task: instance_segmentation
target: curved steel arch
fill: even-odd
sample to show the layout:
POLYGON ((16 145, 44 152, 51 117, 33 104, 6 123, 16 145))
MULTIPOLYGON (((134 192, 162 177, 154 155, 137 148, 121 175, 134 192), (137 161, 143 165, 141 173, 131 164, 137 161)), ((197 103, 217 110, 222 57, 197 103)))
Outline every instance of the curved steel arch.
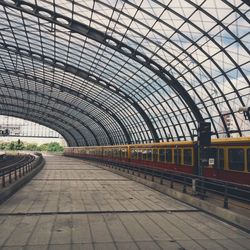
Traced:
MULTIPOLYGON (((80 34, 88 37, 106 46, 111 48, 143 65, 149 69, 161 78, 165 82, 173 88, 185 101, 192 111, 198 122, 200 122, 204 120, 199 110, 183 86, 175 79, 160 65, 149 58, 143 54, 135 50, 129 46, 114 38, 106 35, 101 32, 76 21, 57 13, 27 2, 23 1, 17 0, 15 5, 9 4, 3 1, 2 4, 36 16, 61 26, 69 29, 80 34), (22 5, 31 7, 34 10, 32 11, 22 8, 22 5), (48 13, 51 17, 46 17, 38 13, 44 12, 48 13), (67 25, 62 23, 57 20, 62 19, 68 22, 67 25), (116 45, 111 45, 107 40, 112 40, 116 45), (132 52, 127 54, 123 48, 127 49, 132 52), (145 59, 145 62, 139 59, 140 57, 145 59)), ((155 141, 159 141, 157 134, 150 120, 147 116, 145 112, 139 107, 136 108, 142 115, 148 126, 155 141)), ((76 70, 78 69, 73 69, 72 74, 76 70)))
MULTIPOLYGON (((79 96, 84 97, 84 100, 85 100, 96 106, 101 109, 105 112, 111 114, 112 116, 118 123, 122 129, 126 137, 128 145, 129 143, 130 145, 131 141, 131 140, 126 128, 125 127, 116 115, 109 109, 100 105, 97 104, 99 103, 95 100, 91 102, 91 98, 89 97, 85 98, 83 94, 77 92, 64 86, 59 86, 58 84, 58 89, 72 94, 79 97, 79 96)), ((96 82, 91 78, 86 76, 88 75, 88 74, 81 70, 76 69, 72 66, 68 66, 66 71, 60 64, 56 63, 52 63, 48 61, 44 60, 42 61, 46 63, 47 64, 56 67, 70 73, 72 73, 91 82, 95 84, 98 84, 98 86, 106 88, 116 94, 117 94, 117 91, 115 91, 111 88, 110 87, 111 85, 107 83, 104 86, 100 81, 96 82)), ((37 58, 31 56, 34 55, 38 55, 37 51, 34 54, 30 53, 28 55, 20 51, 20 49, 12 45, 8 48, 8 45, 4 44, 5 43, 0 43, 1 49, 5 49, 12 52, 22 55, 26 57, 29 56, 34 59, 37 60, 37 58)), ((44 84, 49 82, 51 81, 40 79, 39 78, 34 76, 29 76, 32 78, 39 79, 44 84)), ((20 71, 17 75, 19 76, 26 77, 29 75, 25 74, 20 74, 20 71)), ((5 69, 4 71, 7 71, 10 75, 10 73, 14 73, 14 75, 16 71, 10 70, 9 71, 5 69)), ((21 49, 22 51, 26 51, 29 52, 29 51, 25 49, 21 49)), ((54 82, 53 87, 57 86, 54 82)), ((159 139, 155 139, 155 141, 159 141, 159 139)), ((41 58, 43 58, 42 54, 41 56, 40 54, 41 58)), ((52 58, 51 61, 55 61, 52 58)), ((128 96, 125 93, 124 96, 128 96)), ((152 130, 154 128, 151 128, 151 132, 152 130)), ((102 82, 106 82, 104 81, 102 80, 102 82)), ((151 127, 150 124, 149 127, 151 127)))
MULTIPOLYGON (((188 36, 181 32, 177 29, 170 25, 166 22, 162 20, 158 20, 161 22, 172 29, 177 33, 181 35, 186 39, 193 45, 197 47, 205 54, 207 55, 207 58, 211 59, 218 68, 220 68, 218 64, 201 48, 203 47, 199 47, 196 42, 192 41, 188 36)), ((204 72, 206 72, 209 77, 211 77, 211 81, 215 82, 214 80, 209 74, 201 65, 201 64, 196 61, 192 56, 192 55, 187 53, 184 49, 177 45, 178 44, 171 40, 168 41, 171 43, 181 50, 195 62, 201 67, 204 72)), ((188 20, 185 16, 183 16, 162 3, 161 5, 163 6, 170 11, 174 13, 180 17, 185 21, 186 21, 191 24, 204 34, 208 34, 205 32, 200 28, 196 25, 188 20)), ((144 9, 131 2, 128 2, 128 4, 137 8, 144 13, 145 13, 149 15, 154 18, 155 18, 155 16, 144 9)), ((226 98, 224 98, 224 99, 232 114, 235 121, 236 121, 236 119, 234 113, 229 104, 226 98)), ((172 53, 168 51, 169 54, 177 60, 181 64, 185 67, 186 67, 184 63, 177 57, 172 54, 172 53)), ((230 136, 229 131, 226 125, 226 122, 222 118, 222 122, 224 125, 225 131, 226 129, 227 136, 230 136)), ((193 85, 189 85, 190 87, 196 94, 202 103, 202 100, 195 90, 196 89, 191 86, 193 85)), ((189 3, 205 12, 204 10, 200 8, 197 4, 192 3, 192 1, 188 1, 189 3)), ((191 70, 187 69, 198 81, 200 81, 197 76, 191 70)), ((139 23, 143 26, 148 27, 147 25, 142 22, 138 20, 135 21, 139 23)), ((211 99, 212 101, 212 97, 209 92, 205 87, 204 89, 208 95, 211 99)), ((239 98, 239 99, 243 105, 244 104, 241 99, 240 96, 237 91, 235 91, 239 98)), ((211 119, 217 136, 218 138, 218 134, 215 127, 213 120, 211 119)), ((216 108, 221 117, 223 116, 222 115, 219 111, 217 105, 214 105, 216 108)), ((236 123, 238 132, 241 134, 241 132, 239 128, 237 121, 236 123)), ((162 36, 160 32, 159 32, 155 30, 153 31, 160 36, 162 36)), ((224 72, 223 74, 227 79, 230 83, 230 81, 226 74, 224 72)), ((222 95, 223 97, 223 92, 219 89, 218 88, 219 91, 222 95)), ((140 33, 133 30, 136 34, 140 35, 140 33)), ((212 42, 214 42, 214 38, 210 37, 212 42)), ((130 16, 125 13, 122 13, 123 15, 128 16, 130 16)), ((157 43, 152 41, 150 41, 156 45, 157 45, 157 43)), ((247 81, 247 77, 243 74, 242 74, 245 78, 247 81)), ((236 90, 233 85, 231 84, 232 88, 236 90)), ((221 49, 222 49, 222 46, 217 46, 221 49)), ((207 108, 204 104, 204 107, 207 111, 207 108)), ((103 5, 108 6, 105 2, 103 5)), ((157 57, 161 58, 160 56, 156 55, 157 57)), ((104 16, 103 14, 99 13, 99 14, 104 16)), ((213 20, 217 20, 214 17, 213 20)), ((116 11, 120 12, 118 9, 116 11)), ((226 54, 230 57, 228 53, 226 54)), ((240 68, 238 69, 242 72, 240 68)), ((215 85, 217 87, 218 87, 216 83, 215 85)), ((220 45, 219 44, 215 42, 218 45, 220 45)), ((163 49, 164 50, 162 46, 161 49, 163 49)), ((125 26, 124 23, 123 26, 125 26)), ((216 104, 215 101, 214 104, 216 104)))
MULTIPOLYGON (((36 123, 38 122, 36 119, 32 119, 28 120, 26 116, 20 112, 15 111, 6 109, 1 109, 0 114, 1 115, 9 116, 18 118, 33 122, 36 123)), ((69 139, 67 135, 66 135, 68 132, 64 130, 61 131, 58 127, 49 127, 50 125, 51 124, 44 121, 39 120, 39 123, 40 124, 44 126, 52 129, 56 131, 60 134, 62 135, 63 133, 63 138, 66 142, 68 146, 72 145, 74 144, 70 141, 73 139, 69 139)), ((71 137, 70 135, 69 137, 71 137)))
MULTIPOLYGON (((182 33, 177 30, 175 30, 176 32, 180 34, 188 40, 206 55, 207 55, 207 59, 208 58, 220 69, 222 73, 229 82, 231 82, 228 77, 227 74, 225 74, 217 62, 210 57, 210 56, 202 47, 197 45, 197 41, 195 42, 190 39, 182 33)), ((200 27, 195 24, 196 23, 191 22, 183 16, 177 12, 174 12, 175 14, 193 26, 202 33, 207 36, 208 32, 203 31, 200 27)), ((209 41, 211 41, 213 42, 221 49, 225 52, 230 59, 231 56, 226 52, 227 51, 218 44, 213 38, 214 37, 209 36, 209 41)), ((202 68, 203 71, 206 72, 209 77, 211 76, 207 73, 207 72, 201 65, 201 64, 196 61, 191 55, 186 55, 188 56, 197 63, 198 66, 202 68)), ((230 106, 226 98, 224 99, 231 112, 231 114, 233 115, 235 122, 236 120, 233 111, 230 106)), ((227 135, 228 136, 229 136, 229 132, 227 127, 225 121, 222 119, 227 135)), ((189 0, 187 0, 190 4, 197 7, 198 9, 198 5, 189 0)), ((234 92, 238 95, 238 97, 242 104, 244 104, 240 96, 237 91, 234 92)), ((240 134, 241 134, 241 132, 238 123, 236 122, 237 127, 240 134)), ((207 15, 210 17, 214 20, 217 20, 211 15, 207 15)), ((220 89, 219 87, 218 90, 222 93, 223 93, 220 89)), ((212 80, 215 84, 215 82, 211 77, 211 82, 212 80)), ((236 90, 233 85, 231 84, 235 91, 236 90)), ((200 10, 204 12, 206 11, 202 9, 201 9, 200 10)), ((175 44, 175 46, 179 47, 181 49, 180 47, 175 44)), ((210 97, 212 96, 207 92, 210 97)), ((169 8, 169 10, 173 11, 173 10, 169 8)), ((187 54, 184 50, 182 51, 187 54)), ((191 72, 192 72, 192 70, 188 70, 191 72)), ((215 85, 217 87, 218 87, 216 83, 215 85)), ((193 86, 189 86, 193 89, 195 89, 191 87, 193 86)), ((205 13, 209 14, 208 12, 205 13)), ((204 107, 206 108, 205 104, 204 107)), ((243 76, 245 75, 243 74, 242 74, 243 76)), ((207 91, 206 88, 205 91, 207 91)))
MULTIPOLYGON (((46 56, 46 57, 36 52, 32 53, 32 52, 28 50, 23 48, 19 48, 13 45, 8 45, 4 43, 0 43, 0 48, 3 49, 16 53, 25 57, 29 57, 35 60, 39 60, 35 57, 40 55, 40 61, 41 61, 46 64, 50 65, 54 67, 73 74, 94 84, 98 86, 102 87, 111 92, 119 96, 129 102, 138 112, 144 120, 147 125, 152 136, 153 141, 158 142, 159 142, 159 139, 155 129, 152 123, 142 108, 124 92, 120 90, 116 87, 101 79, 90 74, 89 74, 83 70, 77 68, 73 66, 46 56), (94 80, 93 77, 95 78, 94 80)), ((128 142, 130 145, 131 141, 129 138, 128 142)))
MULTIPOLYGON (((63 136, 69 145, 72 145, 79 146, 76 140, 70 132, 69 132, 63 127, 59 124, 55 123, 53 123, 57 125, 56 126, 50 125, 53 124, 51 120, 45 119, 44 119, 39 116, 34 115, 33 117, 27 117, 27 113, 24 113, 23 110, 20 109, 19 111, 11 110, 6 107, 7 108, 1 108, 0 110, 0 114, 3 115, 8 115, 13 116, 24 119, 29 120, 33 122, 38 123, 38 122, 43 125, 50 128, 55 130, 59 132, 59 128, 63 131, 59 133, 64 135, 63 136), (65 135, 68 134, 69 136, 69 137, 65 135), (36 118, 38 119, 34 119, 34 117, 36 118), (75 143, 71 143, 71 141, 73 142, 75 143)), ((11 107, 11 105, 6 105, 9 107, 11 107)), ((5 105, 5 103, 0 104, 3 105, 5 105)), ((16 106, 15 108, 17 108, 16 106)))
MULTIPOLYGON (((233 89, 234 89, 234 93, 238 96, 239 101, 244 105, 244 103, 241 99, 241 97, 236 89, 227 75, 214 60, 212 60, 212 57, 206 53, 201 47, 199 47, 197 43, 188 38, 185 34, 180 32, 177 28, 173 28, 174 32, 180 34, 186 38, 192 44, 199 48, 203 53, 207 55, 207 59, 206 60, 210 59, 212 61, 217 65, 217 68, 221 70, 233 89)), ((183 21, 193 25, 201 32, 207 35, 207 33, 200 28, 193 22, 190 21, 187 17, 183 16, 176 11, 169 7, 163 3, 157 2, 157 3, 175 14, 183 19, 183 21)), ((144 13, 146 13, 153 18, 157 19, 161 22, 165 24, 170 28, 170 25, 147 11, 147 10, 142 8, 131 2, 126 2, 131 6, 133 6, 144 13)), ((241 135, 240 129, 235 117, 234 112, 230 106, 227 99, 225 97, 225 101, 236 123, 237 128, 237 132, 241 135)), ((210 16, 213 20, 218 21, 210 14, 204 9, 189 0, 186 2, 188 2, 203 12, 208 16, 210 16)), ((239 43, 243 47, 244 47, 249 54, 249 50, 244 45, 227 27, 222 25, 222 27, 230 33, 239 43)), ((183 49, 177 45, 173 40, 167 40, 173 44, 180 49, 195 61, 196 61, 198 66, 202 68, 201 64, 197 62, 194 58, 183 49)), ((250 25, 249 19, 246 18, 245 15, 236 8, 231 4, 225 1, 224 1, 227 5, 232 7, 238 14, 240 13, 248 22, 250 25)), ((222 122, 226 131, 227 135, 230 136, 228 129, 224 120, 222 118, 222 122)), ((246 81, 250 84, 248 79, 243 72, 240 67, 237 67, 242 74, 246 81)), ((225 49, 216 42, 215 43, 220 49, 220 51, 226 52, 225 49)), ((223 117, 218 108, 215 102, 214 103, 216 108, 221 118, 223 117)), ((226 53, 227 57, 233 62, 233 60, 230 54, 226 53)), ((117 9, 115 10, 120 13, 126 16, 129 16, 125 13, 121 13, 123 12, 117 9)), ((137 19, 136 22, 140 23, 146 27, 148 26, 137 19)), ((211 96, 205 87, 204 89, 212 100, 211 96)), ((204 104, 201 98, 200 99, 206 110, 208 109, 204 104)), ((184 65, 178 58, 174 56, 180 63, 184 65)), ((207 74, 211 79, 215 83, 214 79, 208 74, 207 74)), ((195 89, 190 84, 190 88, 195 91, 195 89)), ((160 36, 160 32, 153 30, 160 36)), ((209 38, 214 42, 214 38, 210 37, 209 38)), ((223 93, 219 88, 219 90, 224 98, 223 93)), ((140 34, 134 30, 133 30, 134 33, 140 34)), ((152 43, 157 44, 157 43, 151 40, 152 43)), ((160 58, 160 56, 156 54, 155 56, 160 58)), ((196 95, 200 98, 200 97, 196 91, 196 95)), ((233 63, 237 66, 239 66, 235 62, 233 63)), ((103 3, 103 5, 108 6, 107 4, 103 3)), ((150 40, 146 36, 145 39, 150 40)), ((216 130, 216 134, 218 137, 218 133, 216 130)), ((190 70, 189 70, 192 74, 194 73, 190 70)), ((162 45, 160 49, 163 49, 162 45)), ((200 83, 202 87, 202 82, 200 82, 200 83)), ((220 24, 219 20, 217 23, 220 24)), ((204 72, 206 70, 203 68, 204 72)), ((219 85, 215 84, 217 87, 219 85)), ((212 121, 213 122, 212 118, 210 117, 212 121)), ((133 19, 133 17, 130 18, 133 19)), ((130 38, 127 39, 130 40, 130 38)), ((215 125, 214 128, 215 130, 215 125)))
MULTIPOLYGON (((29 107, 28 110, 32 111, 32 117, 34 113, 34 112, 39 114, 41 115, 45 115, 53 119, 50 120, 53 121, 59 121, 63 124, 67 124, 68 126, 72 127, 82 136, 83 136, 81 132, 73 125, 65 121, 60 118, 49 113, 43 112, 43 111, 32 108, 29 107)), ((39 107, 41 107, 42 106, 36 104, 39 104, 38 103, 25 99, 23 99, 11 96, 3 95, 0 94, 0 96, 2 99, 0 102, 0 104, 4 105, 3 104, 12 106, 18 108, 20 108, 20 106, 11 103, 3 102, 4 98, 8 98, 12 100, 22 101, 26 104, 32 103, 33 104, 37 105, 39 107)), ((77 143, 77 138, 71 133, 72 136, 77 143)), ((65 126, 63 126, 61 125, 59 126, 63 128, 65 126)), ((44 105, 47 109, 48 109, 48 107, 44 105)), ((84 137, 82 138, 85 140, 86 140, 84 137)), ((86 143, 88 146, 87 142, 86 143)), ((21 108, 23 108, 22 106, 21 108)), ((69 131, 68 132, 69 134, 69 131)))
MULTIPOLYGON (((128 17, 129 15, 119 10, 114 7, 111 8, 116 9, 117 12, 121 13, 125 16, 128 17)), ((96 11, 91 9, 91 11, 98 13, 100 16, 107 17, 101 12, 96 11)), ((121 22, 118 21, 120 20, 116 20, 116 23, 122 26, 126 27, 126 25, 121 22)), ((188 95, 187 91, 180 85, 179 88, 181 93, 183 90, 188 95), (183 89, 180 89, 181 88, 183 89)), ((135 21, 146 27, 147 26, 146 24, 135 19, 135 21)), ((95 20, 91 20, 94 22, 104 27, 105 25, 95 20)), ((191 130, 188 125, 187 127, 190 133, 190 136, 193 140, 193 136, 191 132, 191 130)), ((169 77, 172 76, 166 73, 168 72, 165 72, 164 75, 167 76, 168 80, 170 80, 169 77)), ((203 121, 203 117, 202 119, 197 119, 198 113, 195 117, 199 123, 199 121, 203 121)), ((109 7, 111 7, 106 3, 102 2, 103 5, 109 7)), ((131 5, 131 6, 135 5, 131 2, 126 2, 126 3, 131 5)), ((136 34, 141 35, 140 32, 136 32, 134 29, 133 32, 138 33, 136 34)), ((115 33, 122 34, 117 31, 114 30, 113 32, 115 33)), ((109 17, 107 18, 113 21, 114 21, 112 17, 109 17)), ((85 6, 83 8, 90 9, 89 7, 85 6)), ((194 102, 190 105, 195 108, 197 108, 193 106, 194 102)), ((128 37, 127 39, 132 41, 133 40, 128 37)), ((75 3, 76 5, 80 5, 79 3, 75 3)), ((140 47, 143 47, 144 49, 148 49, 143 46, 140 47)), ((144 60, 146 56, 143 54, 144 60)), ((152 60, 148 57, 147 56, 148 60, 152 60)), ((182 114, 182 116, 185 121, 185 118, 182 114)), ((137 6, 138 9, 142 9, 141 8, 137 6)), ((187 102, 188 96, 185 101, 187 102)), ((183 132, 183 136, 185 137, 185 135, 183 132)), ((116 38, 117 42, 119 41, 116 38)), ((176 87, 176 82, 175 83, 174 87, 175 85, 176 87)), ((172 133, 169 130, 170 134, 172 133)), ((99 1, 97 0, 97 2, 101 2, 99 1)), ((88 18, 86 17, 86 19, 90 19, 88 18)), ((173 129, 175 130, 175 126, 173 129)), ((190 103, 193 101, 191 100, 192 101, 188 103, 190 103)), ((174 118, 178 119, 177 117, 174 118)), ((128 26, 127 29, 129 29, 128 26)), ((145 39, 147 39, 146 36, 145 39)), ((142 64, 142 65, 146 66, 143 64, 142 64)), ((172 108, 170 107, 169 107, 170 109, 172 108)), ((138 55, 140 56, 139 53, 138 55)), ((154 64, 157 65, 159 64, 154 64)), ((178 81, 177 83, 179 84, 178 81)), ((198 108, 197 110, 199 111, 198 108)), ((133 19, 132 17, 131 19, 133 19)), ((119 43, 121 43, 120 41, 119 43)), ((155 44, 157 44, 156 42, 155 44)), ((150 62, 149 64, 151 64, 150 62)), ((176 81, 176 79, 174 80, 176 81)), ((190 101, 189 99, 188 101, 190 101)), ((160 35, 160 32, 159 33, 160 35)), ((164 70, 164 67, 163 68, 164 70)), ((178 91, 177 92, 178 94, 178 91)), ((171 121, 171 118, 170 119, 171 121)), ((168 138, 167 139, 168 141, 168 138)))
MULTIPOLYGON (((70 118, 78 122, 84 126, 93 136, 98 144, 96 145, 99 145, 99 143, 97 140, 95 135, 89 127, 82 123, 82 121, 70 115, 63 112, 59 109, 53 107, 47 106, 41 103, 32 101, 28 99, 20 98, 12 96, 2 95, 0 93, 0 97, 4 98, 4 97, 13 99, 15 100, 22 101, 27 104, 29 104, 31 103, 36 106, 45 108, 45 110, 48 109, 48 111, 57 111, 57 113, 61 114, 66 115, 70 118)), ((46 99, 46 95, 45 97, 44 94, 40 95, 37 93, 33 91, 24 89, 22 88, 8 86, 4 85, 4 88, 11 89, 20 90, 21 92, 25 92, 28 94, 32 93, 33 94, 37 96, 39 96, 46 99)), ((85 142, 88 147, 88 143, 86 138, 78 128, 71 124, 72 127, 81 135, 85 142)), ((61 119, 59 117, 53 116, 49 113, 43 112, 45 114, 54 118, 55 118, 55 120, 61 119)), ((60 121, 69 125, 71 125, 69 123, 63 120, 60 121)), ((32 110, 34 109, 30 108, 28 109, 32 110)))
MULTIPOLYGON (((86 102, 88 102, 97 107, 100 108, 101 104, 97 105, 98 102, 93 100, 89 97, 87 97, 80 93, 66 87, 53 82, 49 80, 45 80, 36 76, 31 75, 24 73, 18 72, 11 70, 6 69, 1 71, 1 67, 0 69, 0 73, 3 72, 2 73, 22 78, 28 80, 32 80, 35 82, 37 82, 47 86, 50 87, 57 89, 64 92, 69 93, 75 96, 83 98, 86 102)), ((105 132, 109 140, 111 145, 114 144, 113 141, 112 136, 111 138, 110 134, 103 124, 94 116, 88 112, 81 108, 71 103, 71 104, 68 103, 58 98, 52 97, 50 99, 62 104, 65 106, 69 107, 73 106, 75 111, 76 110, 84 114, 97 123, 105 132)), ((111 110, 102 108, 101 110, 112 114, 112 119, 113 117, 116 122, 118 120, 116 116, 112 112, 111 110)), ((123 130, 123 128, 125 129, 124 125, 120 128, 123 130)), ((123 134, 127 134, 128 136, 128 132, 127 132, 123 134)), ((17 87, 14 88, 18 89, 17 87)), ((6 85, 1 85, 4 86, 6 85)))
MULTIPOLYGON (((66 107, 72 109, 72 107, 76 110, 84 114, 86 113, 89 114, 87 112, 78 107, 73 104, 70 104, 60 99, 54 97, 52 98, 48 95, 44 93, 42 94, 32 90, 19 87, 15 86, 12 86, 0 83, 0 87, 1 86, 5 88, 17 90, 26 92, 28 94, 32 93, 34 96, 38 96, 43 98, 49 101, 53 99, 53 102, 54 100, 56 104, 61 104, 61 105, 66 107)), ((57 110, 58 113, 63 114, 63 116, 67 116, 71 118, 73 120, 77 121, 81 124, 87 129, 88 129, 95 139, 97 143, 97 145, 100 145, 98 141, 97 137, 89 126, 85 124, 82 120, 78 119, 78 118, 71 115, 63 112, 59 109, 57 109, 53 107, 47 106, 43 104, 37 102, 38 106, 42 106, 42 107, 46 108, 46 107, 51 110, 57 110)), ((112 142, 112 140, 108 132, 107 132, 105 127, 97 120, 98 121, 94 121, 102 128, 103 128, 108 138, 110 138, 110 142, 112 142)), ((87 141, 86 137, 82 135, 87 145, 88 145, 87 141)), ((28 100, 26 101, 30 102, 32 101, 28 100)), ((31 102, 34 104, 36 104, 35 102, 31 102)), ((92 118, 92 115, 88 116, 92 118)), ((15 99, 15 97, 11 97, 14 99, 15 99)))
MULTIPOLYGON (((0 39, 20 50, 16 54, 25 52, 20 57, 4 52, 1 58, 4 70, 13 69, 17 74, 20 67, 24 73, 30 70, 34 74, 47 78, 44 74, 48 73, 50 79, 58 78, 62 80, 61 88, 66 87, 81 91, 86 90, 86 97, 91 96, 94 102, 100 97, 100 104, 107 107, 113 103, 118 105, 115 111, 135 142, 138 139, 152 138, 152 133, 148 131, 146 123, 133 113, 130 101, 124 105, 124 109, 128 108, 129 112, 121 110, 122 93, 132 96, 132 101, 145 108, 145 112, 152 124, 156 133, 168 138, 167 130, 171 131, 171 138, 188 138, 189 133, 193 139, 191 130, 196 128, 196 118, 190 106, 178 93, 174 88, 168 87, 155 71, 163 69, 171 74, 182 86, 185 92, 193 98, 204 119, 213 123, 214 134, 218 137, 222 134, 230 136, 234 133, 241 135, 246 134, 237 120, 237 109, 248 104, 250 100, 246 93, 250 89, 249 72, 246 68, 250 61, 245 59, 250 52, 246 42, 246 34, 242 21, 249 24, 249 8, 241 2, 229 3, 229 1, 214 2, 204 1, 194 3, 189 0, 181 2, 169 1, 167 5, 163 2, 155 0, 152 6, 144 0, 139 3, 127 1, 117 1, 115 6, 96 0, 98 4, 89 7, 80 2, 72 2, 60 7, 60 3, 53 7, 52 3, 45 1, 47 5, 43 12, 39 6, 22 1, 13 0, 17 5, 11 8, 2 7, 0 1, 0 13, 3 13, 2 27, 0 23, 0 39), (91 76, 99 83, 101 79, 105 79, 113 91, 118 90, 120 94, 115 94, 114 99, 109 93, 115 93, 109 90, 101 92, 101 88, 94 89, 97 84, 88 84, 89 80, 81 82, 77 76, 71 81, 65 70, 65 63, 70 66, 74 65, 73 71, 77 68, 83 68, 87 78, 91 76), (43 62, 39 63, 30 57, 30 52, 35 52, 38 44, 39 53, 47 57, 53 65, 58 64, 62 66, 56 71, 51 74, 43 62), (229 113, 235 122, 236 129, 229 128, 224 119, 225 112, 229 113), (218 7, 222 4, 226 10, 214 14, 214 8, 208 13, 206 6, 218 7), (202 22, 208 19, 212 22, 208 27, 195 18, 195 13, 199 13, 202 22), (238 58, 231 52, 232 46, 237 46, 238 58), (76 9, 76 4, 84 8, 84 16, 76 9), (46 19, 52 19, 51 24, 52 29, 48 31, 46 19), (131 12, 124 11, 125 6, 131 8, 131 12), (189 6, 190 10, 186 13, 185 5, 189 6), (224 131, 220 132, 220 126, 224 126, 224 131), (27 50, 21 50, 27 44, 27 50), (86 46, 90 46, 90 50, 86 51, 86 46), (232 24, 237 26, 235 32, 232 24), (174 8, 182 8, 183 12, 174 8), (86 14, 88 9, 92 15, 86 14), (224 58, 217 57, 220 53, 224 58), (52 13, 46 9, 53 9, 52 13), (172 21, 177 20, 177 25, 172 21), (72 28, 77 31, 72 33, 72 28), (228 39, 227 44, 223 39, 228 39), (113 13, 110 18, 110 10, 113 13), (207 44, 212 48, 206 48, 207 44), (237 59, 242 55, 243 59, 237 59), (89 26, 84 25, 89 22, 89 26), (34 70, 37 65, 38 70, 34 70), (57 13, 66 13, 61 15, 57 13)), ((109 124, 104 116, 103 124, 109 124)), ((34 88, 39 88, 39 84, 33 84, 34 88)), ((12 85, 22 84, 19 80, 12 85)), ((172 77, 166 74, 167 81, 172 77)), ((71 102, 70 97, 64 101, 71 102)), ((47 89, 41 88, 41 93, 47 89)), ((6 0, 6 4, 12 0, 6 0)))

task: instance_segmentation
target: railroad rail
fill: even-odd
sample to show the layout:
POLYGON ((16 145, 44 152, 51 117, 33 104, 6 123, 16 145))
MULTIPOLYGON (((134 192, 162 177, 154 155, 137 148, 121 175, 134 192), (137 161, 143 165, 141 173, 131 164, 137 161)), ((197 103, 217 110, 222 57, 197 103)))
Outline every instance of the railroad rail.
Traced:
POLYGON ((201 198, 201 199, 205 199, 208 197, 209 193, 216 194, 222 197, 223 203, 223 207, 227 209, 229 208, 229 199, 243 203, 250 204, 250 185, 243 185, 235 183, 218 180, 180 172, 155 167, 151 167, 143 165, 127 162, 122 162, 113 160, 98 158, 88 157, 80 159, 89 160, 95 162, 101 163, 108 167, 114 168, 125 172, 126 171, 134 175, 136 174, 141 177, 150 178, 153 182, 157 177, 160 184, 167 180, 169 183, 169 187, 173 189, 176 184, 181 185, 182 193, 187 193, 188 187, 190 191, 191 189, 191 194, 201 198))
POLYGON ((11 155, 5 154, 7 155, 3 155, 3 156, 0 160, 0 169, 4 167, 6 167, 10 165, 14 164, 24 159, 22 158, 26 156, 24 155, 11 155))
POLYGON ((14 181, 16 181, 29 172, 30 172, 41 162, 43 158, 42 155, 37 153, 33 155, 29 154, 22 155, 16 156, 8 156, 7 160, 1 162, 0 169, 0 177, 1 183, 0 188, 5 188, 7 184, 11 184, 14 181))

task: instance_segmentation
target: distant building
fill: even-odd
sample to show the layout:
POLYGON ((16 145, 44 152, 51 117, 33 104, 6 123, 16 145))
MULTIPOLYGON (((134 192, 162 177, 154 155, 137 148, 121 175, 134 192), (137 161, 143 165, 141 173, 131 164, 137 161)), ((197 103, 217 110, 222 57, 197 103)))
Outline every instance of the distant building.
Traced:
MULTIPOLYGON (((226 130, 224 126, 223 121, 223 119, 229 132, 231 131, 230 135, 232 136, 230 137, 239 137, 239 133, 235 133, 233 132, 238 130, 237 129, 236 123, 231 113, 227 112, 224 112, 224 114, 220 123, 220 127, 221 129, 222 130, 218 131, 226 137, 226 130)), ((234 115, 235 115, 235 118, 237 121, 243 134, 243 136, 250 136, 250 121, 246 120, 243 113, 236 112, 234 115)))

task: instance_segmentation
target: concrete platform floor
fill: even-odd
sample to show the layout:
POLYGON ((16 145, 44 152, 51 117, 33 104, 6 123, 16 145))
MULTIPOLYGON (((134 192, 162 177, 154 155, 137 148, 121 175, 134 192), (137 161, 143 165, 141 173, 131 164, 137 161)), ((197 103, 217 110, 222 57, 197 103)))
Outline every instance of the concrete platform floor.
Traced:
POLYGON ((33 180, 20 190, 0 207, 0 249, 8 250, 21 249, 106 249, 141 249, 145 250, 166 249, 233 249, 250 249, 250 235, 215 218, 149 188, 120 176, 89 164, 81 160, 55 156, 47 156, 45 167, 33 180))

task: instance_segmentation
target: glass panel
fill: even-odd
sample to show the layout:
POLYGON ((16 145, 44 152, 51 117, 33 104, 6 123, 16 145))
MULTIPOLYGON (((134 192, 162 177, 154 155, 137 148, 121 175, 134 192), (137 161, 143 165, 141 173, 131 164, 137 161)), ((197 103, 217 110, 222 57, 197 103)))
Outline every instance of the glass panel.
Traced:
POLYGON ((192 165, 192 149, 184 149, 183 153, 184 155, 184 165, 192 165))
POLYGON ((166 160, 168 163, 172 163, 172 149, 166 149, 166 160))
POLYGON ((165 149, 159 149, 159 161, 161 162, 165 162, 165 149))
POLYGON ((233 149, 229 149, 228 152, 228 159, 229 169, 232 170, 243 171, 244 169, 244 149, 239 148, 235 148, 233 149))
POLYGON ((131 152, 131 158, 135 160, 137 159, 137 150, 136 149, 132 149, 131 152))
POLYGON ((142 160, 142 150, 140 148, 138 151, 138 160, 142 160))
POLYGON ((224 149, 220 148, 210 148, 209 151, 209 158, 213 158, 215 162, 214 167, 216 169, 223 170, 224 168, 224 149))
POLYGON ((148 149, 147 152, 147 159, 148 161, 152 161, 152 149, 148 149))
POLYGON ((157 162, 158 160, 158 149, 153 149, 153 161, 157 162))
POLYGON ((181 164, 181 149, 174 149, 174 163, 178 165, 179 164, 181 164))
POLYGON ((142 160, 147 160, 147 150, 146 149, 142 149, 141 151, 142 155, 142 160))
POLYGON ((123 158, 127 158, 127 149, 122 149, 121 152, 121 157, 123 158))

